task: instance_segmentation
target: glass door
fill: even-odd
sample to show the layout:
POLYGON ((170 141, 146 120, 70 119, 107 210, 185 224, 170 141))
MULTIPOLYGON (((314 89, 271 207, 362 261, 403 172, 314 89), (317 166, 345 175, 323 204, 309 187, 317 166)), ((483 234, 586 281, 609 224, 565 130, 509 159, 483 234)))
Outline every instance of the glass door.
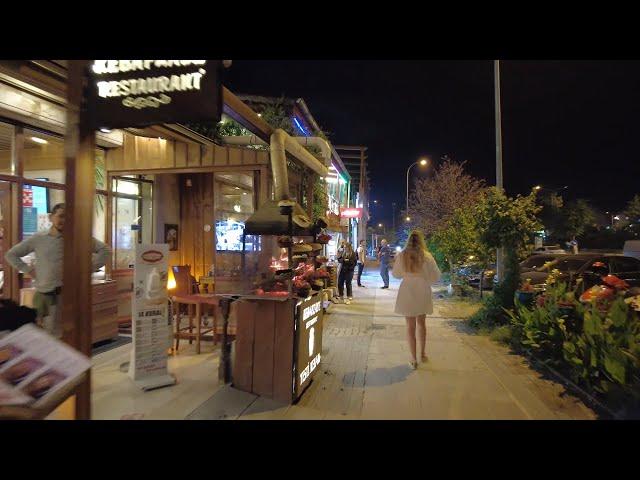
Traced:
POLYGON ((113 218, 112 231, 114 258, 114 270, 132 268, 135 260, 135 245, 139 243, 151 243, 153 239, 153 220, 152 203, 153 183, 146 180, 137 179, 133 177, 115 177, 113 181, 112 188, 114 192, 113 201, 113 218))

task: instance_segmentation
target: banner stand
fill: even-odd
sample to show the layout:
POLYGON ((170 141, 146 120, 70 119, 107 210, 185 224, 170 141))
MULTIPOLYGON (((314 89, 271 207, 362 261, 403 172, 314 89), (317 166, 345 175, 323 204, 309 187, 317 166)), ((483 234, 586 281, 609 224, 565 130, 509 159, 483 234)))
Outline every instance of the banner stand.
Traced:
POLYGON ((169 313, 167 289, 168 269, 168 244, 137 244, 136 249, 136 259, 134 269, 134 289, 132 305, 132 339, 133 347, 128 372, 129 377, 143 390, 147 391, 176 384, 176 378, 168 372, 168 357, 167 352, 170 342, 167 330, 171 328, 167 320, 169 313))

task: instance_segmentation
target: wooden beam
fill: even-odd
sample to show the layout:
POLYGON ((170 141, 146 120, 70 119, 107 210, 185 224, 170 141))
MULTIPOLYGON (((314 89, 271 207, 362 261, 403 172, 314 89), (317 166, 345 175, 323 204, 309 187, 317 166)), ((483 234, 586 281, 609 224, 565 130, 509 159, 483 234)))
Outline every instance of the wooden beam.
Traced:
POLYGON ((225 87, 222 87, 223 105, 223 112, 231 117, 264 141, 269 142, 271 134, 273 133, 273 128, 253 111, 250 107, 243 102, 235 95, 225 87))
MULTIPOLYGON (((66 182, 64 250, 62 304, 61 318, 63 329, 63 339, 85 355, 91 358, 92 308, 92 291, 91 284, 92 262, 92 220, 95 189, 95 132, 89 129, 83 102, 84 83, 89 66, 89 60, 70 60, 69 65, 67 92, 67 114, 65 146, 66 174, 66 182)), ((76 398, 76 419, 86 420, 91 418, 91 376, 89 371, 85 379, 78 387, 76 398)))

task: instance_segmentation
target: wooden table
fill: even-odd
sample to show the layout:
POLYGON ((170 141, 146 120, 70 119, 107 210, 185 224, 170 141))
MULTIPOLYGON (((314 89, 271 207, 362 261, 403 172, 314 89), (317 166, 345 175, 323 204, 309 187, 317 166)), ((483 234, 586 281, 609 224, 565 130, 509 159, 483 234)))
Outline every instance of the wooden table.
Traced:
POLYGON ((200 279, 199 283, 204 286, 205 292, 206 293, 211 293, 209 294, 215 293, 215 278, 211 276, 201 276, 200 279))
POLYGON ((219 297, 213 294, 194 294, 190 295, 177 295, 172 297, 172 299, 176 313, 176 328, 174 336, 176 340, 176 345, 175 350, 178 351, 179 339, 188 339, 190 344, 196 339, 196 353, 200 354, 200 342, 204 334, 212 332, 212 341, 216 344, 216 334, 217 326, 216 309, 219 304, 219 297), (202 331, 202 309, 208 306, 214 307, 213 321, 212 328, 202 331), (189 318, 189 326, 184 328, 180 328, 180 315, 178 309, 179 304, 187 305, 189 318), (196 333, 193 333, 193 310, 195 306, 196 333))

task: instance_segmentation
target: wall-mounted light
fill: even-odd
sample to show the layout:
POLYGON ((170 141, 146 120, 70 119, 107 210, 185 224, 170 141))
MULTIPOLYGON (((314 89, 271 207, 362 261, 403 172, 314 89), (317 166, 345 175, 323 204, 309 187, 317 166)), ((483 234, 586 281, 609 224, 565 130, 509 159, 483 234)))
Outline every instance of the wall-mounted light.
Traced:
POLYGON ((44 139, 37 137, 32 136, 31 139, 33 141, 40 144, 48 144, 48 141, 44 139))
POLYGON ((233 208, 235 212, 236 212, 240 213, 241 211, 241 206, 237 204, 233 206, 233 208))

